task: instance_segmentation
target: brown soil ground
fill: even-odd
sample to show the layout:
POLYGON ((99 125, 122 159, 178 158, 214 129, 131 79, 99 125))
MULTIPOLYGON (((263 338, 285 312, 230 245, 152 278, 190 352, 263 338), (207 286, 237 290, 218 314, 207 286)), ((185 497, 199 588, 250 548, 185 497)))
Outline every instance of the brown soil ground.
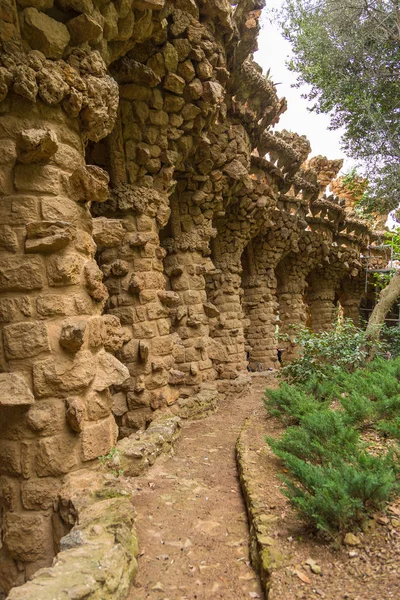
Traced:
POLYGON ((209 599, 240 600, 263 597, 256 573, 250 565, 248 547, 249 542, 246 511, 241 495, 234 454, 235 444, 244 421, 260 403, 261 390, 242 398, 221 402, 216 413, 207 419, 184 423, 182 434, 175 447, 174 456, 161 460, 144 476, 135 479, 136 489, 133 495, 133 503, 137 512, 136 526, 140 542, 140 552, 138 576, 128 600, 160 599, 164 600, 209 599))
POLYGON ((268 510, 279 518, 271 527, 270 534, 277 542, 282 555, 281 565, 273 573, 270 600, 282 600, 324 598, 328 600, 400 600, 400 529, 397 525, 399 505, 386 515, 376 515, 367 532, 358 534, 361 544, 350 549, 340 545, 336 548, 312 535, 298 520, 280 490, 278 475, 282 470, 281 465, 265 446, 264 434, 279 435, 282 426, 274 419, 267 419, 261 401, 265 384, 258 376, 246 397, 221 403, 216 414, 202 421, 186 422, 173 456, 162 459, 144 476, 130 480, 133 502, 137 512, 136 525, 140 542, 139 573, 128 600, 245 599, 263 597, 258 579, 249 563, 247 518, 239 486, 234 453, 235 443, 245 419, 254 412, 251 441, 260 474, 259 490, 264 496, 268 510), (314 574, 306 563, 311 557, 321 569, 321 575, 314 574))

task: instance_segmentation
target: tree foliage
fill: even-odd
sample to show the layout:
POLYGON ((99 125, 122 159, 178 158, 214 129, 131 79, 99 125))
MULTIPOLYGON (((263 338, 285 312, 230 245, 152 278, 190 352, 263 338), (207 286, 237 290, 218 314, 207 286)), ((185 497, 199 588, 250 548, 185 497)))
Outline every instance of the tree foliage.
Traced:
POLYGON ((290 70, 298 73, 298 86, 305 84, 311 86, 305 97, 313 102, 312 110, 318 113, 327 113, 331 115, 331 125, 333 129, 344 127, 343 146, 348 155, 364 162, 370 183, 370 191, 366 203, 383 212, 397 206, 400 201, 400 14, 397 0, 285 0, 278 18, 286 38, 291 42, 294 56, 289 65, 290 70))

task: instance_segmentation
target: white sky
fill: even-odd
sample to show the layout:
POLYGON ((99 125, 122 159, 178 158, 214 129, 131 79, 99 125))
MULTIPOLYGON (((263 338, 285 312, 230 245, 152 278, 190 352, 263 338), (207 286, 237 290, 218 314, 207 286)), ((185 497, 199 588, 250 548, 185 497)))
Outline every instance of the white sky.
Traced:
MULTIPOLYGON (((279 97, 287 97, 288 109, 281 117, 276 129, 286 129, 307 136, 311 144, 312 151, 309 157, 320 154, 326 156, 330 159, 345 158, 345 163, 342 172, 346 172, 355 165, 354 161, 346 157, 340 146, 341 131, 337 130, 333 131, 328 129, 330 122, 329 115, 311 113, 306 109, 312 104, 300 96, 308 88, 294 88, 290 86, 296 82, 296 73, 290 72, 285 64, 291 53, 291 44, 284 39, 280 33, 278 25, 271 24, 265 10, 261 19, 262 28, 258 40, 259 51, 255 55, 255 60, 262 66, 264 73, 270 68, 270 77, 277 87, 279 97)), ((282 0, 269 0, 268 8, 278 8, 282 0)))

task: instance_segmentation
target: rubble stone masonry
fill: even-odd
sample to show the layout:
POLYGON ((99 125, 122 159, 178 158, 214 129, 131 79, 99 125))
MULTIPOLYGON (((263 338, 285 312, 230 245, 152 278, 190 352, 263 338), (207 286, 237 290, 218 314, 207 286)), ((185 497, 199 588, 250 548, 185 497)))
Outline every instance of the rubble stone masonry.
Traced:
MULTIPOLYGON (((94 463, 109 452, 118 439, 145 430, 155 417, 219 385, 221 380, 242 381, 245 370, 264 370, 277 365, 276 329, 287 333, 291 324, 309 322, 315 331, 329 329, 338 300, 345 315, 357 320, 362 291, 360 254, 371 235, 365 224, 348 216, 336 197, 326 198, 325 188, 336 176, 342 163, 317 156, 307 161, 311 146, 304 136, 273 129, 287 105, 253 59, 263 0, 240 0, 235 7, 222 0, 1 0, 0 13, 0 595, 25 582, 38 568, 50 565, 61 540, 73 525, 60 508, 59 491, 67 474, 94 463)), ((295 349, 288 348, 285 358, 289 359, 295 349)))

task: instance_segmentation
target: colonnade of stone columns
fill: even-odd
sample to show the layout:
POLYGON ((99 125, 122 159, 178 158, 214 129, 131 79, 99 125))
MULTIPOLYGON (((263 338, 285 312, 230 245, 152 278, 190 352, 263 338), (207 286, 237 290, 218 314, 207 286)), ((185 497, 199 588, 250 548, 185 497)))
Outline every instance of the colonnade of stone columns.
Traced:
POLYGON ((328 328, 335 294, 339 296, 344 312, 355 319, 360 277, 357 256, 369 236, 365 227, 352 225, 337 204, 322 199, 322 190, 336 174, 341 163, 317 156, 306 163, 311 146, 304 136, 284 131, 272 132, 287 104, 253 59, 259 29, 260 3, 243 1, 237 5, 153 0, 82 2, 67 0, 47 2, 6 0, 0 12, 0 320, 0 501, 1 515, 0 586, 4 591, 30 577, 38 567, 50 565, 61 537, 72 525, 63 521, 58 494, 65 475, 108 453, 117 439, 145 429, 152 420, 182 399, 194 396, 217 379, 235 380, 247 370, 276 366, 275 324, 285 333, 291 324, 305 322, 307 294, 315 329, 328 328))

